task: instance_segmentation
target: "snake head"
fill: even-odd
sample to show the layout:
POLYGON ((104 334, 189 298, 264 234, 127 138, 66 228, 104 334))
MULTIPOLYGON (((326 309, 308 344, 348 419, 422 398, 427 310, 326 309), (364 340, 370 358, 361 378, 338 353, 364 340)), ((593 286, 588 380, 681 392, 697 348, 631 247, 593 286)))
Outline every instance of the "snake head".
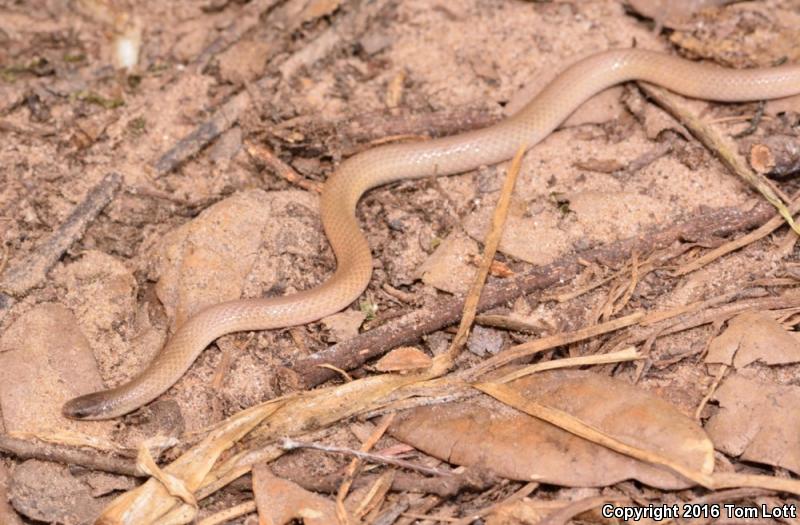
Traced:
POLYGON ((114 417, 114 414, 109 414, 110 408, 107 399, 106 392, 96 392, 74 398, 66 402, 62 407, 62 414, 66 417, 78 420, 99 420, 114 417))

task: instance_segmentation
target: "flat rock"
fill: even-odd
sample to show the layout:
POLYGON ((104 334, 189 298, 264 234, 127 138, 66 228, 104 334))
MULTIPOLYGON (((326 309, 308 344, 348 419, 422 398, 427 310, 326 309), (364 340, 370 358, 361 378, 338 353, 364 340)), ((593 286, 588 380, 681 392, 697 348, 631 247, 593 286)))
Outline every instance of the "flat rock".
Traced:
MULTIPOLYGON (((192 221, 174 230, 163 239, 157 257, 157 272, 160 277, 155 291, 165 308, 174 328, 181 325, 189 316, 210 305, 247 296, 261 296, 266 291, 278 291, 288 281, 296 282, 310 272, 298 272, 295 256, 318 257, 324 245, 321 229, 317 213, 317 198, 309 193, 294 190, 270 192, 251 190, 236 194, 208 208, 192 221), (292 271, 297 271, 297 279, 293 279, 292 271)), ((296 283, 304 288, 307 283, 296 283)))
POLYGON ((11 503, 16 510, 31 519, 50 523, 57 523, 67 525, 81 525, 93 523, 105 505, 109 502, 109 498, 94 498, 88 485, 71 474, 68 467, 54 463, 36 460, 27 460, 15 469, 9 493, 11 503))
POLYGON ((140 370, 163 345, 166 330, 153 327, 146 312, 146 306, 140 307, 137 300, 138 286, 131 270, 119 259, 99 251, 90 250, 83 253, 80 258, 56 269, 53 273, 54 280, 67 290, 62 303, 74 313, 80 330, 86 337, 97 361, 103 378, 109 381, 109 387, 125 380, 134 372, 140 370))
POLYGON ((1 460, 0 463, 0 522, 4 525, 22 525, 22 521, 12 507, 8 499, 8 484, 10 480, 10 474, 1 460))
POLYGON ((79 328, 75 316, 68 309, 57 303, 41 304, 27 312, 14 322, 0 340, 0 405, 6 430, 10 432, 32 432, 50 429, 70 429, 91 433, 111 428, 110 422, 80 422, 69 420, 61 415, 61 405, 70 398, 101 389, 103 385, 87 340, 79 328))

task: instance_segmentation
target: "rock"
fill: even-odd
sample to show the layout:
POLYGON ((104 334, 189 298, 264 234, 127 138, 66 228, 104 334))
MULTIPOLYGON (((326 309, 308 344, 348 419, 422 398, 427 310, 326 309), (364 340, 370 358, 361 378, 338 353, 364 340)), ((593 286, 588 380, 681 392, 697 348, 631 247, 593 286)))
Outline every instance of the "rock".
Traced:
POLYGON ((87 340, 79 329, 74 314, 56 302, 37 306, 17 319, 0 340, 0 406, 7 432, 33 432, 51 429, 71 429, 85 433, 96 433, 111 429, 112 422, 79 422, 70 420, 61 416, 61 405, 70 398, 102 389, 103 385, 87 340))
POLYGON ((92 496, 90 488, 82 481, 70 474, 68 467, 49 462, 37 460, 27 460, 15 469, 9 495, 11 503, 17 511, 31 519, 51 523, 57 523, 67 525, 82 525, 92 523, 111 498, 96 499, 92 496))
POLYGON ((207 306, 247 296, 261 296, 264 292, 283 287, 287 279, 303 288, 317 283, 297 282, 314 276, 298 267, 298 257, 318 257, 324 246, 317 211, 317 197, 297 190, 270 192, 251 190, 236 194, 208 208, 196 218, 165 236, 157 253, 157 272, 160 277, 155 291, 163 304, 174 328, 181 325, 188 317, 207 306))

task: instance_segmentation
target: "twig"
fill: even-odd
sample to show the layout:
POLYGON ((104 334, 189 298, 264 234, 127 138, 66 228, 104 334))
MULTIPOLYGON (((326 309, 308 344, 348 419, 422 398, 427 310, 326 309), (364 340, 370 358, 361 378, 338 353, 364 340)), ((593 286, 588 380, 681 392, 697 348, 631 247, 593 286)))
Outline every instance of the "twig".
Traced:
POLYGON ((792 216, 782 199, 778 195, 768 181, 762 176, 755 174, 729 145, 723 137, 682 104, 679 97, 659 87, 643 82, 637 82, 643 91, 660 106, 673 116, 691 132, 700 142, 720 159, 727 168, 762 194, 767 201, 774 206, 789 225, 800 235, 800 228, 795 224, 792 216))
POLYGON ((98 452, 59 445, 13 438, 5 434, 0 434, 0 451, 10 454, 20 459, 37 459, 61 463, 68 465, 77 465, 85 468, 129 476, 142 476, 143 474, 137 470, 134 460, 98 452))
POLYGON ((44 280, 48 271, 52 268, 66 251, 76 241, 81 238, 89 225, 112 200, 121 183, 122 179, 120 175, 115 173, 110 173, 104 177, 102 181, 90 190, 82 202, 78 204, 67 218, 46 240, 24 259, 6 270, 0 283, 0 289, 14 296, 21 296, 44 280))
MULTIPOLYGON (((433 476, 412 472, 398 471, 392 481, 391 490, 398 492, 418 492, 436 494, 443 497, 453 496, 464 490, 483 490, 498 481, 494 475, 487 471, 475 468, 466 468, 450 472, 445 472, 445 476, 433 476)), ((293 469, 280 475, 309 490, 317 492, 334 493, 339 488, 343 475, 334 473, 326 476, 318 476, 293 469)), ((354 482, 353 488, 357 489, 371 484, 378 475, 363 475, 354 482)))
MULTIPOLYGON (((631 334, 627 334, 625 340, 629 344, 638 344, 646 341, 655 333, 660 337, 687 330, 722 319, 726 319, 740 312, 752 309, 758 311, 797 307, 800 303, 800 296, 790 291, 782 295, 773 297, 749 298, 715 308, 708 308, 698 312, 693 308, 690 312, 669 323, 662 321, 651 329, 631 334)), ((709 304, 715 301, 713 300, 700 302, 709 304)), ((720 298, 725 298, 729 294, 725 294, 720 298)), ((642 324, 646 324, 646 318, 642 324)))
POLYGON ((248 154, 264 164, 278 175, 291 183, 309 191, 320 193, 322 189, 322 184, 318 182, 307 179, 299 174, 290 166, 281 160, 269 149, 261 145, 249 141, 245 141, 245 148, 248 154))
POLYGON ((747 128, 744 129, 744 130, 733 135, 733 138, 739 139, 752 134, 757 130, 760 123, 763 117, 766 106, 766 101, 762 100, 758 102, 758 106, 756 112, 750 120, 747 128))
MULTIPOLYGON (((477 310, 483 311, 506 303, 519 296, 570 280, 584 268, 579 260, 600 260, 608 264, 618 264, 628 259, 633 251, 645 253, 664 248, 679 240, 703 237, 710 235, 722 236, 756 227, 769 219, 775 211, 768 205, 761 203, 746 211, 731 208, 723 208, 700 214, 689 220, 644 235, 566 256, 546 266, 536 268, 498 283, 491 283, 485 287, 477 310)), ((323 363, 329 363, 341 369, 351 370, 397 346, 413 344, 422 335, 436 331, 459 320, 464 298, 445 297, 424 310, 413 312, 385 325, 333 346, 296 362, 290 370, 299 376, 295 378, 306 386, 315 386, 335 376, 333 372, 318 367, 323 363)))
POLYGON ((288 451, 300 448, 305 448, 355 457, 374 463, 391 465, 422 473, 430 476, 445 477, 453 476, 452 472, 442 470, 428 467, 393 457, 375 453, 366 452, 348 448, 303 442, 288 438, 284 438, 279 445, 284 449, 288 451))
POLYGON ((478 303, 492 263, 502 237, 512 195, 527 146, 521 144, 508 169, 492 218, 490 230, 486 237, 484 249, 475 277, 466 298, 458 330, 449 347, 446 358, 451 366, 465 344, 478 308, 478 303))
POLYGON ((695 419, 701 420, 703 410, 716 392, 729 367, 728 365, 722 364, 715 375, 714 380, 708 391, 699 404, 694 414, 695 419))
MULTIPOLYGON (((743 236, 722 245, 706 253, 702 256, 674 271, 672 275, 677 277, 690 273, 725 255, 766 237, 785 223, 781 216, 774 217, 757 229, 743 236)), ((800 212, 800 197, 798 197, 790 203, 788 210, 792 215, 800 212)))
MULTIPOLYGON (((345 475, 339 488, 336 495, 336 512, 341 525, 348 525, 351 520, 351 516, 345 506, 345 499, 361 467, 361 459, 358 455, 354 455, 346 470, 345 475)), ((393 413, 382 416, 380 421, 373 430, 361 446, 360 453, 369 453, 369 451, 383 436, 396 415, 393 413)))
MULTIPOLYGON (((245 90, 240 92, 229 99, 215 112, 210 119, 202 123, 191 132, 180 140, 165 153, 156 160, 153 166, 156 176, 161 176, 171 171, 188 159, 195 155, 209 143, 235 124, 243 112, 250 106, 251 100, 249 92, 245 90)), ((263 78, 256 83, 256 89, 268 89, 267 79, 263 78)))
POLYGON ((216 513, 201 520, 197 521, 197 525, 217 525, 225 523, 239 517, 256 512, 256 504, 254 500, 249 500, 216 513))

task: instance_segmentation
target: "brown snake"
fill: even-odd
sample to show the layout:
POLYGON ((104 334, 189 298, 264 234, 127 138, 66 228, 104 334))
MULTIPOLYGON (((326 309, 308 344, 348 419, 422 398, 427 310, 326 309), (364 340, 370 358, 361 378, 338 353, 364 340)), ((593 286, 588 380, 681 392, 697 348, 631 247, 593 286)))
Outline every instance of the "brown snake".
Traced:
POLYGON ((154 360, 139 374, 122 386, 74 398, 64 405, 63 414, 80 419, 104 419, 123 415, 155 399, 183 375, 203 349, 220 336, 234 332, 271 329, 308 323, 341 310, 358 298, 369 282, 372 269, 371 251, 355 217, 355 208, 361 196, 369 189, 395 181, 459 173, 508 159, 523 143, 531 147, 547 136, 582 103, 603 89, 625 81, 641 80, 653 83, 690 97, 729 102, 771 99, 800 93, 800 66, 789 65, 760 69, 736 70, 692 62, 660 53, 634 49, 601 52, 579 61, 567 68, 517 114, 493 126, 453 136, 427 141, 380 146, 347 159, 326 182, 320 200, 322 222, 338 263, 335 273, 328 281, 313 289, 282 297, 241 299, 222 303, 204 309, 181 326, 154 360))

